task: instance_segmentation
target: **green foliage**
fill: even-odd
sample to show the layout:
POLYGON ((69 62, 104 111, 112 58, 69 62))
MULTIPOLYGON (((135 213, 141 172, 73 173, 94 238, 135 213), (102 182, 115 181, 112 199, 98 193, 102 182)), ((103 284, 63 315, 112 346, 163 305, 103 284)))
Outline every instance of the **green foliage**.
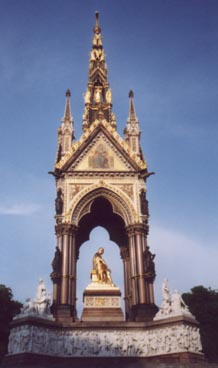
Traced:
POLYGON ((6 353, 7 349, 8 340, 10 329, 9 325, 14 316, 18 313, 19 313, 22 305, 20 302, 13 300, 13 297, 12 290, 4 285, 0 284, 0 359, 6 353))
POLYGON ((213 290, 210 288, 206 288, 202 286, 197 286, 191 289, 191 293, 186 293, 182 296, 185 302, 200 324, 200 330, 203 349, 205 356, 209 362, 218 362, 218 291, 213 290))

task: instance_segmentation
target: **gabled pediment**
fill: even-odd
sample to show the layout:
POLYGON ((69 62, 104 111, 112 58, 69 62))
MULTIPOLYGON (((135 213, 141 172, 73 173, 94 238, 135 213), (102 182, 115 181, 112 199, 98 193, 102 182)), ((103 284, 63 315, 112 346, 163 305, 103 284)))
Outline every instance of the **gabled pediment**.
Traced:
POLYGON ((87 147, 72 164, 70 169, 81 171, 125 171, 134 170, 134 167, 121 155, 117 149, 106 136, 101 130, 94 139, 90 143, 87 147))
POLYGON ((72 145, 70 152, 61 159, 61 161, 56 164, 55 168, 63 170, 82 171, 132 171, 146 169, 146 162, 141 160, 131 149, 129 146, 110 125, 110 124, 105 121, 100 122, 97 119, 86 132, 81 137, 77 142, 72 145))

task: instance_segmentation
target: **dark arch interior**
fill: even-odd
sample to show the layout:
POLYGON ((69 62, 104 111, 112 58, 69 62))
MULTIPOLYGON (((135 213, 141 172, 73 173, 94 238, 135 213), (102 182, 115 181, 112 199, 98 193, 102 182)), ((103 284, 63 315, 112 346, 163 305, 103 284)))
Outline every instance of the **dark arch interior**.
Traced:
POLYGON ((98 226, 104 227, 108 232, 110 236, 110 239, 116 243, 120 246, 126 246, 127 242, 127 236, 125 230, 125 224, 122 218, 118 215, 113 212, 112 207, 109 201, 103 197, 99 197, 92 204, 90 213, 83 216, 79 223, 79 227, 77 235, 77 243, 79 248, 82 243, 89 239, 89 235, 92 229, 98 226))

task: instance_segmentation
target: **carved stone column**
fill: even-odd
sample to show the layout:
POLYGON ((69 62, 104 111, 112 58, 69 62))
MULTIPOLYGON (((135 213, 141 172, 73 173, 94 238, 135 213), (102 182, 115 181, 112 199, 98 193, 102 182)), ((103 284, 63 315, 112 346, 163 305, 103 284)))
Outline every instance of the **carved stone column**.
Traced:
POLYGON ((70 227, 66 226, 65 226, 63 227, 62 228, 62 266, 61 285, 61 304, 63 305, 68 304, 68 295, 69 289, 68 289, 69 269, 69 252, 70 232, 70 227))
POLYGON ((130 272, 130 268, 129 251, 127 247, 121 247, 120 250, 121 257, 123 261, 124 275, 124 289, 125 313, 125 319, 128 320, 129 320, 130 311, 131 305, 131 291, 130 272))
POLYGON ((71 228, 71 234, 69 248, 69 298, 68 303, 72 306, 73 316, 76 320, 77 317, 76 306, 76 274, 77 266, 78 254, 76 246, 76 237, 77 227, 72 225, 71 228))
POLYGON ((144 275, 143 258, 142 233, 141 235, 140 229, 136 229, 135 233, 136 249, 137 272, 137 277, 138 297, 139 304, 144 304, 146 301, 146 296, 144 280, 144 275))
POLYGON ((71 319, 71 320, 76 318, 76 245, 75 238, 77 229, 75 226, 68 224, 58 224, 56 227, 56 231, 58 246, 60 253, 60 268, 58 273, 53 272, 51 276, 54 286, 54 291, 52 311, 54 315, 58 321, 65 321, 71 319))
POLYGON ((156 312, 157 312, 157 308, 154 303, 153 283, 155 278, 154 263, 153 261, 154 255, 152 255, 147 246, 147 233, 148 229, 146 224, 136 224, 130 226, 126 229, 129 239, 129 247, 130 267, 131 289, 131 297, 130 320, 137 321, 144 321, 151 320, 156 312))
POLYGON ((130 261, 129 259, 130 267, 130 284, 131 282, 130 288, 131 302, 131 306, 137 305, 138 301, 138 297, 137 280, 137 271, 136 252, 135 245, 134 232, 132 227, 130 227, 128 228, 129 248, 129 255, 130 261))

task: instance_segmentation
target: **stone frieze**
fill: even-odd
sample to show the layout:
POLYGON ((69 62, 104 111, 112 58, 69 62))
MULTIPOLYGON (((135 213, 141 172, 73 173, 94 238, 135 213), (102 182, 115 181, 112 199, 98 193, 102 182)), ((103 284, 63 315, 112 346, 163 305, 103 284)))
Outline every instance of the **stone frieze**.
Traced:
POLYGON ((123 329, 119 330, 101 329, 96 330, 80 329, 69 329, 65 330, 56 328, 50 328, 31 325, 27 324, 12 328, 9 339, 9 355, 27 352, 31 353, 68 357, 93 356, 106 357, 113 356, 117 357, 128 356, 146 357, 184 352, 201 353, 202 348, 200 339, 199 328, 188 324, 179 324, 167 327, 145 330, 133 330, 123 329))

